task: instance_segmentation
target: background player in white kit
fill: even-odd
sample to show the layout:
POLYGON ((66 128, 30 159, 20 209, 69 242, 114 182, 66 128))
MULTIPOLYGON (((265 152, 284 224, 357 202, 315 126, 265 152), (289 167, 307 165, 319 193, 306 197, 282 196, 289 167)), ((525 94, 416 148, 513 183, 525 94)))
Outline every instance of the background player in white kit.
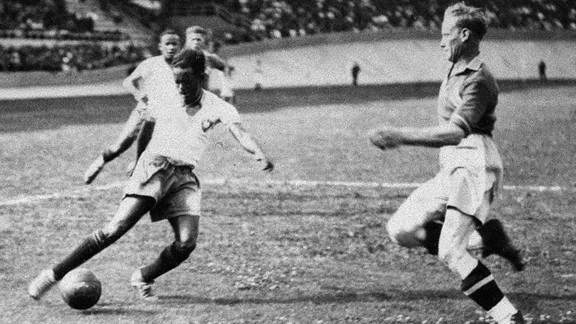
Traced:
MULTIPOLYGON (((143 62, 124 80, 123 85, 135 98, 138 102, 136 109, 132 112, 122 131, 114 143, 106 148, 101 155, 96 158, 87 169, 84 176, 84 182, 89 185, 96 177, 105 165, 126 151, 138 137, 136 158, 138 158, 151 137, 154 127, 154 121, 140 119, 139 114, 148 102, 147 92, 167 86, 165 77, 158 79, 153 76, 157 73, 162 73, 166 71, 159 59, 154 58, 154 64, 147 63, 150 59, 143 62)), ((206 77, 203 82, 203 89, 209 89, 209 77, 212 70, 224 71, 233 68, 216 54, 208 51, 208 32, 200 26, 193 26, 186 29, 185 47, 202 51, 206 60, 206 77)), ((180 49, 180 38, 174 30, 169 30, 161 33, 159 47, 162 55, 168 64, 175 53, 172 48, 180 49), (178 44, 176 48, 176 37, 178 44)), ((135 166, 135 161, 128 166, 129 175, 135 166)), ((162 91, 151 94, 155 96, 163 96, 162 91)))
MULTIPOLYGON (((84 175, 84 181, 87 185, 92 182, 105 165, 127 150, 134 142, 143 127, 148 129, 142 133, 149 137, 154 124, 145 123, 145 119, 141 118, 142 113, 156 108, 152 107, 168 107, 176 105, 179 99, 171 67, 173 57, 181 48, 181 40, 178 34, 173 30, 166 30, 160 36, 158 47, 161 54, 147 59, 140 63, 132 73, 123 81, 123 85, 134 97, 138 102, 136 107, 131 113, 116 141, 105 149, 91 164, 84 175)), ((138 157, 144 148, 139 144, 138 157)))
POLYGON ((148 146, 139 159, 135 169, 124 190, 124 196, 114 217, 109 223, 89 236, 67 256, 53 267, 42 271, 29 285, 28 292, 31 297, 38 300, 68 272, 84 263, 120 238, 129 230, 149 211, 153 222, 166 219, 170 222, 175 236, 173 243, 166 247, 155 261, 134 271, 130 279, 131 285, 135 287, 143 299, 152 301, 157 299, 150 290, 156 278, 173 269, 187 259, 196 246, 199 225, 201 192, 200 184, 194 172, 200 160, 207 143, 207 132, 220 123, 226 126, 240 145, 260 163, 264 171, 273 171, 274 165, 251 135, 242 128, 240 116, 236 108, 202 87, 205 76, 205 57, 201 51, 185 49, 174 58, 173 69, 177 86, 183 100, 179 105, 155 109, 150 112, 156 119, 155 129, 148 146))

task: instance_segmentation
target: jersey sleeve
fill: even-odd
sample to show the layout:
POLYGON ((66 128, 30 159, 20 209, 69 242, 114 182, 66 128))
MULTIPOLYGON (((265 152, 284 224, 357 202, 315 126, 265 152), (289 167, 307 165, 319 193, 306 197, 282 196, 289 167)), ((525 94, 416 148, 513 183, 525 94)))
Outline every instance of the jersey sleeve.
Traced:
POLYGON ((239 113, 235 107, 227 102, 223 100, 219 100, 221 101, 219 111, 219 118, 222 123, 222 124, 228 128, 235 123, 241 123, 241 117, 239 113))
POLYGON ((462 100, 460 104, 451 116, 450 118, 450 122, 455 124, 463 130, 468 136, 472 131, 472 127, 483 117, 487 110, 491 97, 491 93, 487 86, 477 81, 472 81, 463 87, 461 95, 462 100))
POLYGON ((142 78, 144 79, 148 77, 151 73, 150 62, 149 60, 144 60, 146 61, 141 62, 136 68, 130 75, 130 77, 134 79, 138 78, 142 78))

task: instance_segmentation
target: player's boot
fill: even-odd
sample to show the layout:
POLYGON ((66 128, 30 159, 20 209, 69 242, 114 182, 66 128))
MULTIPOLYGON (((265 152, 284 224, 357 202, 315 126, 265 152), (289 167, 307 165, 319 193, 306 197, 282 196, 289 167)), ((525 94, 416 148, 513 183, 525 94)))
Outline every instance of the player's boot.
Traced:
POLYGON ((150 282, 146 282, 143 278, 141 273, 141 269, 135 270, 130 279, 131 286, 135 288, 138 297, 142 300, 149 302, 154 302, 158 300, 158 297, 153 293, 152 288, 154 281, 150 282))
POLYGON ((57 282, 55 278, 54 272, 51 268, 43 271, 34 279, 33 279, 28 288, 28 293, 33 299, 37 300, 41 299, 43 295, 53 287, 57 282))
POLYGON ((510 262, 515 271, 520 271, 524 270, 525 265, 519 250, 513 246, 500 221, 496 219, 491 219, 478 229, 478 232, 482 238, 484 243, 484 248, 482 252, 482 257, 484 258, 494 254, 501 256, 510 262))
POLYGON ((512 316, 510 320, 510 324, 525 324, 525 320, 522 313, 519 311, 513 315, 512 316))
POLYGON ((101 155, 94 160, 88 168, 86 172, 85 171, 84 180, 85 184, 89 184, 93 181, 103 168, 106 163, 103 156, 101 155))

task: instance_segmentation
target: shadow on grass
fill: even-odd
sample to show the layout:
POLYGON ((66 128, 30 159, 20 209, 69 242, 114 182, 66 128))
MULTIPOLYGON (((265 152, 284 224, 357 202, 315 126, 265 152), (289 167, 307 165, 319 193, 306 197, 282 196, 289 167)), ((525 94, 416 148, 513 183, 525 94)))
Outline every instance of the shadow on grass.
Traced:
MULTIPOLYGON (((401 290, 395 289, 382 292, 377 291, 367 292, 353 292, 331 293, 303 296, 283 298, 284 297, 259 298, 249 297, 245 298, 239 297, 227 297, 209 298, 186 295, 160 296, 161 303, 182 304, 210 304, 225 305, 248 304, 293 304, 302 303, 325 304, 341 304, 363 302, 393 301, 438 300, 442 299, 459 300, 469 299, 458 289, 442 290, 401 290)), ((571 301, 576 300, 576 295, 559 295, 528 293, 509 293, 509 297, 527 309, 537 308, 537 304, 547 300, 564 301, 571 301)))
POLYGON ((146 310, 130 308, 109 308, 108 305, 101 305, 100 304, 101 308, 97 308, 81 311, 80 313, 84 315, 105 315, 105 316, 109 315, 113 316, 130 314, 131 315, 141 315, 150 316, 158 314, 160 312, 156 311, 146 310))
POLYGON ((283 298, 282 297, 262 298, 221 297, 215 298, 208 298, 185 295, 166 296, 160 297, 162 302, 172 303, 193 304, 213 304, 224 305, 247 304, 284 304, 303 303, 324 304, 341 303, 368 302, 392 300, 397 301, 406 301, 436 299, 464 299, 465 297, 459 290, 420 290, 416 291, 394 290, 386 290, 386 292, 380 292, 376 291, 370 292, 342 292, 283 298))

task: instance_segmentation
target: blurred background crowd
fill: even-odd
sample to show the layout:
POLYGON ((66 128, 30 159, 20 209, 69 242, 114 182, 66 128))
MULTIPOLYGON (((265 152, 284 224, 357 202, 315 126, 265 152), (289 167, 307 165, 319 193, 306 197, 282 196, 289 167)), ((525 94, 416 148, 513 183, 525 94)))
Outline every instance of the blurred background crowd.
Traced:
MULTIPOLYGON (((382 31, 398 29, 425 30, 439 30, 444 8, 455 1, 448 0, 217 0, 211 1, 169 0, 0 0, 0 72, 43 70, 69 72, 135 63, 154 53, 156 42, 136 42, 133 31, 124 27, 127 21, 134 21, 149 29, 147 33, 156 34, 166 26, 167 16, 187 14, 192 15, 209 15, 222 18, 222 23, 235 24, 240 21, 235 27, 240 33, 225 31, 217 36, 217 41, 228 45, 251 41, 297 37, 316 34, 342 32, 382 31)), ((492 28, 512 30, 567 31, 576 31, 576 0, 473 0, 467 2, 484 8, 492 28)))

